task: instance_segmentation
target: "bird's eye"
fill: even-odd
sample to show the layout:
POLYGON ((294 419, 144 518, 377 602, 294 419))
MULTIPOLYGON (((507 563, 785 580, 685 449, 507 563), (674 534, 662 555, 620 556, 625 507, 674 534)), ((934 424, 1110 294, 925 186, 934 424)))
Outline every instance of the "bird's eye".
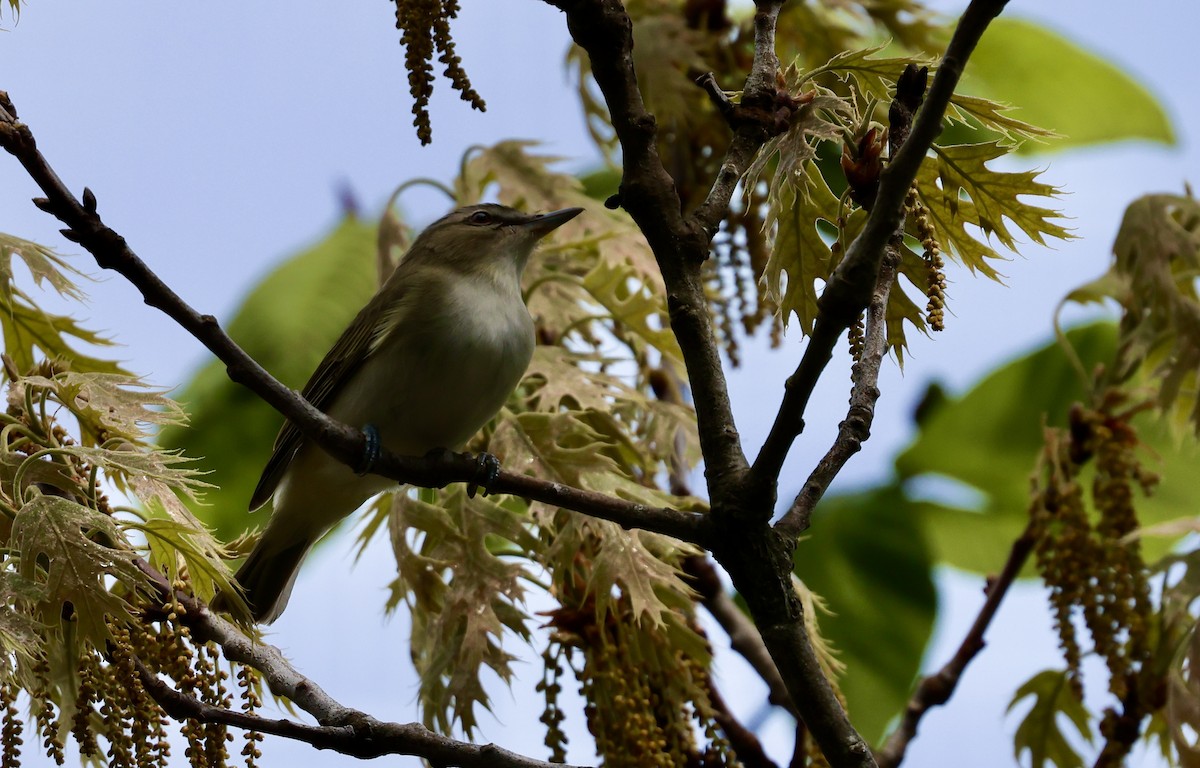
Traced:
POLYGON ((470 215, 468 222, 475 224, 489 224, 492 220, 492 216, 485 211, 476 211, 470 215))

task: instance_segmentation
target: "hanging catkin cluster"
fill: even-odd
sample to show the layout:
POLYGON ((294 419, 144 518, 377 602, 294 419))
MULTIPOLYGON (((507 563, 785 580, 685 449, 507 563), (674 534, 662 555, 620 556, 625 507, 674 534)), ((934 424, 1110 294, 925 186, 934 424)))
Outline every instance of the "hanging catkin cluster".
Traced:
POLYGON ((414 124, 422 144, 429 144, 432 138, 431 123, 428 108, 435 78, 433 61, 435 49, 438 54, 437 60, 446 67, 442 73, 451 81, 452 87, 474 108, 484 112, 485 102, 472 87, 465 71, 450 34, 449 20, 457 16, 459 9, 458 0, 396 0, 396 28, 401 31, 401 43, 405 48, 410 91, 413 97, 414 124))

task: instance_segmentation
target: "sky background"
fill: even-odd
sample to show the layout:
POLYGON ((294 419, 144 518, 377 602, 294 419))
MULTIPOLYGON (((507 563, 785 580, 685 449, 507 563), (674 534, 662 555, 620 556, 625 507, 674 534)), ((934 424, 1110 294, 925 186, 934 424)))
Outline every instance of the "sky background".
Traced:
MULTIPOLYGON (((348 188, 371 216, 400 181, 421 175, 449 181, 467 147, 508 138, 537 139, 569 169, 589 169, 598 162, 563 62, 568 40, 562 15, 539 0, 467 1, 453 29, 467 72, 488 103, 487 114, 474 113, 439 80, 432 106, 434 144, 422 149, 414 136, 401 49, 389 3, 190 4, 127 0, 117 3, 32 1, 16 23, 7 11, 0 25, 0 89, 7 90, 53 166, 77 195, 85 184, 97 194, 100 212, 161 277, 197 309, 227 319, 250 287, 284 257, 322 237, 340 215, 339 190, 348 188)), ((1030 250, 1002 266, 1007 286, 971 278, 964 270, 950 267, 948 331, 931 340, 914 335, 904 373, 886 365, 873 437, 838 480, 839 488, 887 479, 891 457, 909 441, 911 408, 932 379, 958 392, 1001 361, 1047 340, 1055 304, 1068 289, 1103 271, 1125 204, 1142 193, 1181 190, 1185 180, 1197 181, 1200 97, 1195 88, 1194 34, 1200 11, 1191 0, 1132 4, 1101 0, 1062 0, 1054 4, 1014 0, 1006 13, 1039 20, 1118 64, 1150 88, 1166 107, 1180 141, 1175 148, 1134 142, 1028 159, 1068 193, 1060 201, 1078 240, 1030 250)), ((288 611, 268 635, 298 666, 343 703, 394 721, 416 720, 415 677, 408 659, 406 621, 380 619, 385 587, 395 568, 382 541, 354 566, 349 536, 309 558, 288 611)), ((1003 713, 1013 689, 1036 671, 1060 663, 1040 589, 1020 585, 1007 600, 988 636, 989 648, 969 669, 951 705, 926 717, 907 765, 1010 766, 1014 720, 1003 713)), ((119 339, 127 366, 162 387, 179 386, 207 359, 201 345, 142 301, 118 276, 100 276, 87 306, 71 313, 119 339)), ((729 378, 739 427, 751 453, 766 435, 785 379, 800 354, 794 338, 777 354, 759 349, 729 378)), ((57 234, 57 223, 27 202, 38 192, 17 163, 0 157, 0 230, 54 246, 94 275, 94 262, 57 234)), ((543 758, 540 699, 530 691, 539 669, 532 660, 513 693, 495 687, 495 718, 484 717, 482 738, 543 758)), ((845 407, 845 377, 833 369, 813 401, 808 430, 789 460, 780 497, 789 499, 832 438, 845 407)), ((939 666, 955 648, 981 602, 981 579, 946 571, 938 582, 943 615, 926 663, 939 666)), ((756 713, 764 693, 738 658, 720 649, 719 685, 744 716, 756 713)), ((268 738, 263 766, 359 764, 347 758, 268 738)), ((435 193, 413 190, 402 201, 414 221, 426 222, 444 212, 445 201, 435 193)), ((769 749, 782 762, 790 755, 791 725, 780 716, 761 724, 769 749)), ((577 763, 594 763, 588 739, 580 736, 569 757, 577 763)), ((951 13, 963 3, 937 2, 951 13)), ((579 716, 567 720, 582 733, 579 716)))

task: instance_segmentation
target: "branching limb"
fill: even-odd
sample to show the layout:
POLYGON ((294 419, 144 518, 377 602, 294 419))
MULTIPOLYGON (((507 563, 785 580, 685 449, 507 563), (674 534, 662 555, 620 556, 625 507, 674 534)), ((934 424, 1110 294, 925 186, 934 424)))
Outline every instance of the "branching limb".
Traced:
POLYGON ((312 725, 285 719, 265 718, 212 705, 179 691, 154 674, 140 660, 134 659, 142 686, 170 717, 180 721, 187 720, 221 724, 302 741, 320 749, 329 749, 355 757, 366 759, 387 755, 416 755, 438 766, 461 766, 465 768, 551 768, 552 764, 530 758, 501 748, 493 744, 479 745, 456 741, 436 734, 416 723, 403 724, 378 721, 362 713, 350 711, 350 719, 343 725, 312 725))
MULTIPOLYGON (((721 111, 734 130, 734 135, 713 185, 706 199, 691 216, 693 224, 705 232, 710 240, 714 236, 720 223, 728 212, 731 198, 741 178, 763 144, 772 136, 785 130, 797 104, 788 94, 780 92, 776 84, 779 65, 775 44, 777 19, 784 0, 758 0, 756 4, 754 60, 744 86, 741 103, 721 111)), ((718 93, 724 98, 713 76, 709 73, 699 83, 719 105, 718 93)))
POLYGON ((830 360, 836 342, 869 303, 888 242, 901 222, 903 200, 925 156, 941 129, 942 120, 967 60, 988 25, 1005 7, 1007 0, 972 0, 960 20, 909 135, 882 173, 874 205, 862 232, 851 244, 844 259, 831 276, 821 296, 813 332, 798 367, 787 382, 784 396, 775 421, 751 471, 752 485, 773 489, 791 445, 803 429, 803 415, 815 385, 830 360))
MULTIPOLYGON (((808 528, 812 511, 842 468, 868 438, 880 392, 877 386, 882 362, 887 348, 887 309, 891 290, 896 279, 903 248, 904 218, 888 241, 875 287, 865 318, 866 326, 861 352, 852 369, 853 384, 847 417, 840 423, 837 437, 829 450, 816 466, 789 510, 775 527, 780 536, 793 540, 808 528)), ((894 156, 910 134, 913 117, 924 97, 927 70, 910 65, 898 80, 895 97, 889 110, 889 155, 894 156)), ((873 189, 859 191, 859 197, 868 209, 874 207, 873 189)))
POLYGON ((886 310, 891 288, 895 282, 900 255, 890 244, 879 273, 877 285, 866 314, 866 332, 860 360, 854 364, 852 371, 853 384, 847 416, 839 425, 838 434, 833 444, 811 473, 789 510, 775 526, 776 531, 786 539, 793 540, 806 530, 813 510, 833 480, 852 456, 861 450, 862 443, 868 439, 877 401, 880 394, 877 383, 886 347, 886 310))
POLYGON ((220 647, 225 658, 258 670, 272 692, 287 699, 316 719, 318 726, 282 719, 267 718, 210 705, 174 688, 135 659, 143 687, 168 715, 177 720, 191 719, 262 732, 308 743, 319 749, 329 749, 359 758, 372 758, 391 754, 420 756, 434 765, 473 768, 550 768, 551 764, 505 750, 493 744, 478 745, 443 737, 416 723, 403 724, 381 721, 363 712, 340 704, 310 679, 298 672, 275 647, 247 637, 240 628, 209 610, 205 604, 191 595, 173 591, 166 578, 142 559, 135 562, 148 577, 162 601, 179 604, 178 618, 189 626, 194 640, 201 643, 212 641, 220 647))
POLYGON ((911 741, 916 735, 920 721, 931 708, 945 704, 952 695, 965 669, 985 645, 984 636, 1002 601, 1030 555, 1036 542, 1031 528, 1027 527, 1011 548, 1009 556, 1000 574, 989 581, 985 591, 986 599, 970 629, 952 658, 937 672, 922 679, 909 701, 899 726, 890 736, 885 745, 876 755, 879 768, 894 768, 900 764, 911 741))
MULTIPOLYGON (((117 271, 141 292, 145 303, 164 312, 205 345, 226 367, 229 377, 261 397, 331 455, 351 466, 360 461, 364 451, 364 436, 359 430, 332 420, 273 377, 233 341, 211 315, 200 315, 143 263, 118 233, 106 226, 96 211, 95 195, 85 189, 82 203, 73 196, 37 149, 31 130, 17 119, 6 94, 0 100, 0 145, 17 158, 46 195, 34 202, 67 225, 62 234, 87 249, 100 267, 117 271)), ((494 493, 511 493, 609 520, 629 528, 643 528, 702 545, 707 541, 703 515, 631 503, 615 497, 502 471, 488 489, 494 493)), ((452 482, 470 482, 477 478, 478 463, 467 454, 446 454, 404 458, 384 451, 372 468, 375 473, 400 481, 428 487, 441 487, 452 482)))

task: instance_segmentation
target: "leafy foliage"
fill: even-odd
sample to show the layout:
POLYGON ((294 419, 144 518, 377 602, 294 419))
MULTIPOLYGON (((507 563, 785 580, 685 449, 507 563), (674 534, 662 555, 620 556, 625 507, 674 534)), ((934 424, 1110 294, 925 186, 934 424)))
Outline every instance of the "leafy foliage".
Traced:
POLYGON ((0 311, 4 317, 3 329, 4 349, 19 370, 30 370, 35 364, 39 356, 67 361, 74 370, 118 373, 123 371, 116 363, 75 351, 68 342, 68 338, 91 345, 105 345, 109 343, 103 337, 80 326, 71 318, 46 312, 16 283, 13 262, 14 255, 20 259, 38 286, 47 285, 66 299, 81 300, 84 296, 72 280, 82 275, 60 256, 45 246, 7 234, 0 234, 0 311))
MULTIPOLYGON (((802 330, 809 333, 817 313, 818 288, 828 280, 844 248, 858 233, 864 220, 829 190, 846 186, 831 167, 820 163, 823 143, 841 139, 854 147, 875 118, 878 102, 890 99, 897 77, 906 65, 927 63, 922 56, 878 57, 881 47, 839 53, 821 66, 803 73, 794 64, 785 75, 788 90, 812 101, 801 109, 787 132, 769 141, 747 173, 746 186, 753 187, 766 168, 775 168, 767 190, 765 226, 774 228, 774 247, 762 276, 770 297, 786 317, 794 312, 802 330), (820 221, 827 232, 837 232, 836 242, 817 228, 820 221)), ((984 143, 936 145, 917 178, 917 194, 924 213, 919 234, 914 216, 908 221, 909 233, 921 240, 933 233, 950 254, 972 270, 997 280, 999 275, 987 260, 1000 257, 989 241, 993 236, 1004 248, 1015 249, 1017 242, 1006 221, 1010 221, 1032 241, 1041 245, 1047 237, 1067 238, 1067 230, 1052 221, 1058 212, 1026 202, 1025 197, 1052 197, 1058 190, 1037 180, 1037 172, 999 173, 988 166, 1027 139, 1044 136, 1047 132, 1005 116, 1003 105, 972 97, 956 97, 947 121, 971 121, 1002 133, 1003 139, 984 143)), ((888 344, 902 360, 905 323, 921 331, 926 326, 911 298, 902 290, 890 294, 888 344)), ((916 253, 903 254, 911 280, 916 253)))
POLYGON ((1029 753, 1031 768, 1041 768, 1051 762, 1058 768, 1082 768, 1083 761, 1068 740, 1062 729, 1060 715, 1073 725, 1079 735, 1090 742, 1092 735, 1088 712, 1069 682, 1065 671, 1045 670, 1028 681, 1016 692, 1010 705, 1010 711, 1023 700, 1030 697, 1034 699, 1033 705, 1019 725, 1014 738, 1014 754, 1019 760, 1023 753, 1029 753))
POLYGON ((1117 382, 1141 372, 1155 379, 1158 407, 1170 413, 1177 428, 1190 423, 1195 434, 1200 435, 1200 399, 1197 392, 1200 369, 1200 301, 1195 278, 1200 265, 1200 205, 1193 197, 1161 194, 1142 197, 1128 207, 1114 246, 1114 260, 1105 275, 1071 292, 1066 300, 1081 303, 1115 300, 1123 311, 1119 335, 1117 356, 1109 376, 1117 382))
POLYGON ((1039 24, 1006 14, 994 20, 972 56, 963 78, 966 89, 996 102, 1015 105, 1022 120, 1055 129, 1053 135, 1045 137, 1047 144, 1028 143, 1017 152, 1040 151, 1130 139, 1142 139, 1169 144, 1175 141, 1168 116, 1160 103, 1139 83, 1103 57, 1085 49, 1056 32, 1039 24))

